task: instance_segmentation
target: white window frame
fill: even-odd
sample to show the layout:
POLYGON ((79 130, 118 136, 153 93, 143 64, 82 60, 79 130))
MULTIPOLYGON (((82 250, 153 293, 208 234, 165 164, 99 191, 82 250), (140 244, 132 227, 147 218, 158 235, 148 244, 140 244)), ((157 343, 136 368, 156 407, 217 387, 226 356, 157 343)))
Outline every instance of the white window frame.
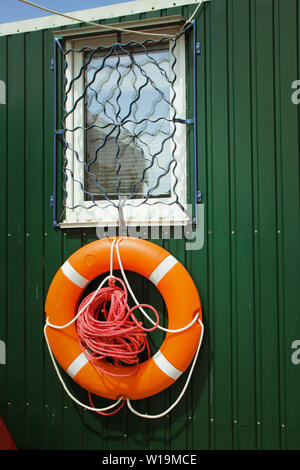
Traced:
MULTIPOLYGON (((66 204, 65 219, 60 223, 62 227, 66 226, 73 227, 116 226, 120 224, 120 217, 117 208, 109 204, 107 200, 84 201, 84 193, 80 184, 84 185, 84 166, 81 162, 85 162, 84 130, 78 130, 74 132, 66 131, 65 140, 71 149, 66 148, 65 153, 67 164, 65 170, 68 177, 66 183, 66 204), (79 163, 75 155, 74 150, 78 154, 79 163)), ((178 180, 176 187, 176 194, 181 205, 174 203, 168 204, 175 200, 174 196, 161 198, 150 197, 146 204, 141 204, 142 199, 131 199, 128 205, 124 205, 122 212, 126 224, 135 226, 152 225, 186 225, 189 221, 189 217, 182 207, 187 208, 187 154, 186 125, 177 122, 174 140, 176 146, 175 157, 177 164, 174 173, 178 180)), ((185 120, 186 116, 186 65, 185 38, 184 34, 178 38, 174 52, 176 56, 176 62, 174 68, 176 78, 174 87, 175 95, 174 106, 176 110, 176 117, 185 120)), ((114 43, 116 33, 104 36, 100 34, 96 37, 66 38, 65 50, 77 50, 84 46, 94 46, 101 35, 101 45, 103 41, 114 43)), ((76 52, 66 54, 67 65, 65 78, 67 90, 71 80, 78 75, 84 60, 84 54, 76 52)), ((66 129, 73 129, 79 126, 84 128, 84 100, 79 100, 75 111, 68 116, 65 123, 66 129)), ((67 113, 72 109, 76 101, 82 94, 84 83, 84 74, 75 82, 67 96, 65 107, 67 113)), ((122 40, 122 44, 132 39, 139 41, 143 41, 147 38, 135 35, 131 37, 126 36, 126 41, 122 40)), ((169 26, 165 29, 172 32, 174 28, 169 26)), ((157 27, 150 31, 161 32, 157 27)), ((173 163, 170 170, 173 179, 173 163)), ((169 41, 170 49, 173 45, 173 41, 169 41)), ((170 63, 172 56, 170 52, 170 63)))

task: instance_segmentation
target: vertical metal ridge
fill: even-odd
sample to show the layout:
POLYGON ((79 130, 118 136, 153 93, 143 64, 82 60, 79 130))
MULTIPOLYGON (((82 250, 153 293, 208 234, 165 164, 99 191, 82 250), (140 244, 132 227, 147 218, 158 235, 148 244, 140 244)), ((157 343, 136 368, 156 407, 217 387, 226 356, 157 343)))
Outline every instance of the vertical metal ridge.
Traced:
POLYGON ((228 148, 229 158, 228 162, 229 172, 229 214, 230 248, 230 300, 231 322, 231 390, 232 397, 231 401, 232 411, 232 449, 238 449, 238 426, 233 423, 237 423, 239 407, 238 386, 237 380, 238 378, 238 332, 237 289, 237 245, 236 241, 238 236, 237 229, 237 224, 236 177, 237 173, 236 162, 236 145, 235 138, 236 128, 235 121, 236 111, 235 107, 236 95, 235 97, 236 78, 234 74, 234 32, 233 28, 234 14, 234 6, 232 2, 227 2, 227 67, 228 97, 228 148))
POLYGON ((229 118, 230 126, 230 162, 231 176, 230 180, 231 196, 231 222, 230 227, 231 249, 232 326, 232 401, 233 413, 232 418, 233 448, 253 449, 255 445, 255 433, 254 426, 255 420, 254 405, 255 386, 253 382, 255 373, 253 348, 254 338, 253 315, 253 284, 252 280, 253 262, 252 239, 252 182, 251 102, 250 64, 251 64, 250 46, 249 3, 243 4, 239 2, 230 2, 228 6, 229 10, 229 22, 228 26, 229 44, 228 60, 229 64, 229 92, 230 114, 229 118), (247 363, 247 372, 243 367, 247 363), (251 215, 246 218, 245 213, 251 215))
POLYGON ((269 1, 262 4, 256 2, 255 23, 256 48, 254 55, 256 73, 255 82, 256 101, 255 132, 256 155, 254 176, 255 180, 255 226, 254 235, 256 239, 255 250, 256 311, 256 332, 259 343, 256 348, 257 358, 257 397, 260 432, 258 445, 263 448, 274 447, 278 446, 279 439, 278 418, 278 367, 272 358, 278 354, 278 308, 276 296, 277 285, 276 264, 276 170, 274 134, 275 130, 274 109, 274 43, 273 4, 269 1), (264 50, 259 46, 264 42, 264 50))
POLYGON ((24 179, 25 185, 24 209, 25 229, 25 301, 24 305, 25 319, 25 380, 26 418, 28 423, 32 423, 28 439, 36 441, 39 446, 43 445, 42 436, 39 430, 39 409, 43 407, 43 362, 41 352, 43 348, 43 337, 40 333, 43 327, 43 316, 39 314, 44 308, 43 287, 43 237, 43 221, 44 217, 43 190, 44 160, 43 156, 44 144, 44 118, 43 95, 44 82, 43 63, 43 33, 39 31, 26 37, 25 54, 26 99, 25 108, 26 153, 24 179), (34 211, 32 209, 34 200, 34 211))
POLYGON ((14 405, 20 405, 19 413, 15 414, 11 406, 12 431, 16 436, 16 440, 21 439, 21 422, 25 419, 24 412, 24 381, 25 377, 24 364, 24 346, 25 342, 24 331, 24 280, 24 173, 25 151, 24 116, 25 109, 24 84, 24 34, 8 38, 8 60, 7 79, 8 83, 7 98, 7 123, 8 127, 7 138, 7 183, 8 187, 7 196, 7 228, 9 235, 7 249, 8 262, 7 264, 8 322, 7 326, 8 330, 8 348, 7 363, 9 363, 8 376, 9 401, 14 405))
MULTIPOLYGON (((28 217, 26 209, 28 198, 27 192, 28 180, 27 170, 30 165, 28 163, 28 157, 31 159, 28 138, 28 123, 29 117, 27 113, 29 100, 28 93, 29 85, 28 72, 30 68, 27 64, 29 54, 28 53, 29 44, 32 36, 24 35, 24 44, 23 48, 24 60, 24 68, 23 72, 24 80, 24 109, 23 113, 24 143, 24 176, 23 180, 24 184, 23 191, 23 205, 22 209, 24 213, 24 260, 24 270, 23 274, 24 278, 24 305, 23 309, 24 323, 24 399, 24 405, 29 402, 30 393, 28 389, 28 377, 29 373, 28 362, 28 309, 28 299, 30 295, 27 291, 28 287, 27 268, 27 263, 29 263, 28 250, 28 238, 29 232, 28 221, 28 217)), ((24 407, 26 424, 29 420, 29 409, 24 407)))
MULTIPOLYGON (((43 267, 44 275, 44 298, 46 298, 47 292, 52 279, 56 272, 63 262, 62 251, 62 233, 54 230, 52 223, 52 210, 49 203, 50 197, 52 193, 53 169, 53 103, 53 74, 50 69, 50 64, 53 57, 53 37, 51 31, 45 31, 44 58, 43 66, 44 74, 44 134, 45 143, 44 152, 44 211, 44 258, 45 262, 43 267)), ((63 449, 63 423, 62 418, 64 391, 58 382, 47 352, 47 348, 43 347, 44 359, 44 406, 43 413, 44 427, 45 431, 43 436, 45 449, 63 449)))
POLYGON ((206 90, 206 107, 205 111, 206 131, 207 136, 206 138, 207 146, 206 148, 207 158, 206 186, 207 184, 206 203, 206 221, 207 225, 205 228, 206 237, 207 263, 207 296, 206 300, 207 310, 207 321, 209 326, 206 330, 208 349, 208 366, 209 370, 208 383, 208 413, 209 433, 208 444, 211 451, 215 446, 214 423, 215 412, 214 407, 214 365, 213 361, 214 339, 214 297, 213 274, 212 264, 213 262, 212 238, 213 228, 213 194, 212 190, 213 184, 213 178, 211 154, 212 150, 212 96, 211 85, 212 69, 211 62, 212 58, 211 41, 211 8, 206 11, 205 34, 205 46, 206 62, 205 66, 206 90))
MULTIPOLYGON (((274 89, 275 111, 275 123, 274 136, 275 146, 276 168, 276 222, 277 232, 282 225, 282 183, 280 175, 282 148, 282 139, 281 134, 282 130, 281 88, 281 73, 280 68, 281 56, 280 52, 281 34, 279 14, 280 7, 278 2, 274 2, 273 20, 274 24, 273 30, 274 48, 274 79, 275 85, 274 89)), ((279 421, 278 425, 280 426, 280 422, 286 422, 285 415, 286 415, 285 404, 285 391, 281 381, 282 371, 284 374, 285 368, 284 361, 280 361, 280 354, 281 346, 284 345, 284 323, 281 319, 282 309, 282 281, 280 284, 280 278, 282 275, 282 247, 280 247, 281 241, 277 235, 277 244, 276 248, 277 254, 277 282, 278 286, 277 293, 278 315, 278 324, 279 328, 278 341, 278 365, 279 381, 278 385, 280 401, 279 417, 279 421)), ((280 441, 280 448, 285 451, 286 445, 283 433, 281 428, 280 441)), ((283 358, 284 356, 284 349, 283 352, 283 358)))
POLYGON ((209 318, 208 316, 210 334, 208 339, 209 343, 210 357, 209 394, 209 413, 210 435, 209 440, 210 450, 214 450, 216 446, 215 427, 216 412, 215 407, 215 376, 214 353, 216 340, 215 339, 215 296, 214 273, 215 256, 214 253, 214 217, 213 217, 215 206, 213 187, 214 187, 214 177, 212 156, 213 142, 213 105, 212 78, 213 74, 212 67, 212 57, 213 53, 212 48, 212 8, 207 11, 207 39, 206 43, 207 59, 207 114, 207 123, 208 143, 207 150, 208 158, 207 185, 208 189, 207 196, 207 240, 208 260, 209 264, 208 269, 208 306, 209 318))
POLYGON ((8 413, 7 402, 8 404, 8 385, 7 348, 8 326, 8 306, 7 283, 7 267, 8 263, 7 254, 8 237, 7 218, 7 195, 8 191, 7 182, 7 174, 8 170, 7 165, 7 143, 8 139, 7 116, 7 99, 8 65, 7 38, 0 38, 0 56, 2 59, 0 62, 0 80, 3 80, 5 84, 6 99, 5 100, 6 104, 0 104, 0 147, 1 151, 0 174, 0 189, 1 193, 0 202, 0 217, 2 229, 0 235, 0 246, 2 263, 0 269, 1 276, 0 293, 0 302, 2 315, 0 317, 0 340, 5 343, 5 360, 6 364, 0 366, 0 379, 2 383, 0 390, 0 402, 3 412, 3 419, 7 421, 8 413))
POLYGON ((260 304, 259 299, 259 272, 258 268, 259 250, 258 236, 259 230, 259 219, 257 209, 258 186, 257 139, 257 62, 256 64, 257 50, 256 19, 256 2, 251 2, 251 34, 252 74, 251 78, 252 90, 252 136, 253 162, 253 255, 253 262, 254 300, 255 337, 254 347, 255 349, 255 367, 256 411, 256 449, 261 449, 261 422, 262 418, 261 403, 261 370, 259 358, 260 358, 260 346, 261 340, 260 336, 259 321, 260 304))
MULTIPOLYGON (((45 131, 46 117, 45 95, 46 83, 47 70, 45 70, 46 62, 46 56, 47 32, 43 31, 42 38, 42 56, 41 71, 43 79, 42 88, 42 113, 43 117, 42 128, 42 178, 41 182, 42 192, 41 196, 42 212, 41 229, 42 245, 41 249, 42 253, 42 259, 45 260, 45 246, 46 242, 45 240, 48 235, 45 226, 46 222, 45 217, 45 173, 46 163, 45 158, 47 146, 47 140, 45 131)), ((41 397, 43 412, 45 409, 45 368, 44 345, 43 345, 40 352, 41 356, 42 369, 41 374, 41 389, 42 387, 41 397)), ((41 291, 42 304, 45 305, 46 296, 45 281, 45 267, 43 262, 42 268, 41 291)), ((44 327, 44 317, 42 314, 41 319, 41 323, 44 327)), ((44 448, 44 436, 42 436, 42 442, 44 448)))

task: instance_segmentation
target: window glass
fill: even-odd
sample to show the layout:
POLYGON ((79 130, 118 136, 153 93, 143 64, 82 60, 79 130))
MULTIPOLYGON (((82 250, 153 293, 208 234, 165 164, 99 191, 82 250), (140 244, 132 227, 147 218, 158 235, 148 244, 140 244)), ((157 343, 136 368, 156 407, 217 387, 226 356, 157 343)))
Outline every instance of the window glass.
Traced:
POLYGON ((170 163, 174 146, 173 136, 174 130, 173 118, 175 113, 172 103, 173 98, 171 90, 172 73, 169 48, 144 50, 117 45, 104 54, 94 53, 91 57, 87 51, 84 61, 87 65, 85 69, 85 126, 87 130, 85 144, 86 162, 85 183, 85 199, 101 199, 105 197, 111 199, 121 196, 132 198, 155 197, 169 197, 171 188, 170 163))

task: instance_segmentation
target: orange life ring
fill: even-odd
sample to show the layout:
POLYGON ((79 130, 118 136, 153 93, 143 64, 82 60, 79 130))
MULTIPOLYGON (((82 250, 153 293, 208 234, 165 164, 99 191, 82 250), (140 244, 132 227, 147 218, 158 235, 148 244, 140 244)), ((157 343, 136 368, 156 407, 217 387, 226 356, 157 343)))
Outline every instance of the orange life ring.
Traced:
MULTIPOLYGON (((131 366, 118 367, 101 361, 101 368, 111 373, 119 374, 119 378, 101 372, 92 365, 80 347, 75 322, 63 329, 47 328, 48 340, 52 351, 59 364, 78 384, 92 393, 106 398, 117 399, 122 396, 134 400, 148 397, 160 392, 168 387, 186 370, 193 358, 197 349, 202 327, 199 322, 195 322, 191 327, 179 333, 167 333, 162 345, 156 354, 144 362, 140 363, 137 374, 121 378, 121 373, 131 366)), ((123 268, 138 273, 151 281, 156 285, 164 300, 168 311, 168 330, 181 329, 192 321, 197 313, 202 321, 201 302, 195 284, 182 264, 167 251, 161 247, 149 241, 130 237, 120 239, 119 247, 123 268)), ((109 271, 111 245, 114 239, 108 238, 95 241, 81 248, 69 257, 56 274, 49 288, 45 306, 46 315, 52 324, 61 325, 69 323, 76 314, 79 302, 87 285, 100 275, 109 271)), ((119 269, 118 259, 114 252, 114 269, 119 269)))

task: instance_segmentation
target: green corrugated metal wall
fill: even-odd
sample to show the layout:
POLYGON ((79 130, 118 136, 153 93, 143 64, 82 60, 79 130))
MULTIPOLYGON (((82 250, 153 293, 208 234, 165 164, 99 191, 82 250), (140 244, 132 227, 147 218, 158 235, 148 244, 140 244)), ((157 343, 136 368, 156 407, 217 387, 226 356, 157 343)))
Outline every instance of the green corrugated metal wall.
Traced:
MULTIPOLYGON (((92 230, 55 231, 52 227, 52 211, 49 202, 52 189, 53 147, 53 79, 49 64, 53 54, 52 31, 41 31, 0 38, 0 79, 7 83, 7 105, 0 105, 0 152, 1 227, 0 338, 7 346, 7 364, 0 366, 0 413, 21 449, 300 449, 300 365, 291 363, 292 342, 300 339, 299 270, 300 249, 299 178, 299 106, 291 104, 292 82, 300 77, 300 8, 297 0, 211 0, 198 17, 198 33, 202 52, 198 60, 199 118, 199 184, 205 206, 205 244, 201 251, 185 251, 183 240, 162 240, 158 242, 183 262, 193 277, 202 298, 206 328, 203 347, 191 384, 183 400, 169 416, 161 420, 143 420, 133 415, 125 408, 113 417, 105 418, 77 408, 65 395, 50 362, 43 338, 44 302, 51 279, 64 260, 82 245, 97 238, 92 230)), ((184 382, 184 376, 169 390, 145 402, 151 413, 160 412, 177 397, 184 382)), ((175 8, 152 14, 183 14, 188 17, 193 7, 175 8)))

